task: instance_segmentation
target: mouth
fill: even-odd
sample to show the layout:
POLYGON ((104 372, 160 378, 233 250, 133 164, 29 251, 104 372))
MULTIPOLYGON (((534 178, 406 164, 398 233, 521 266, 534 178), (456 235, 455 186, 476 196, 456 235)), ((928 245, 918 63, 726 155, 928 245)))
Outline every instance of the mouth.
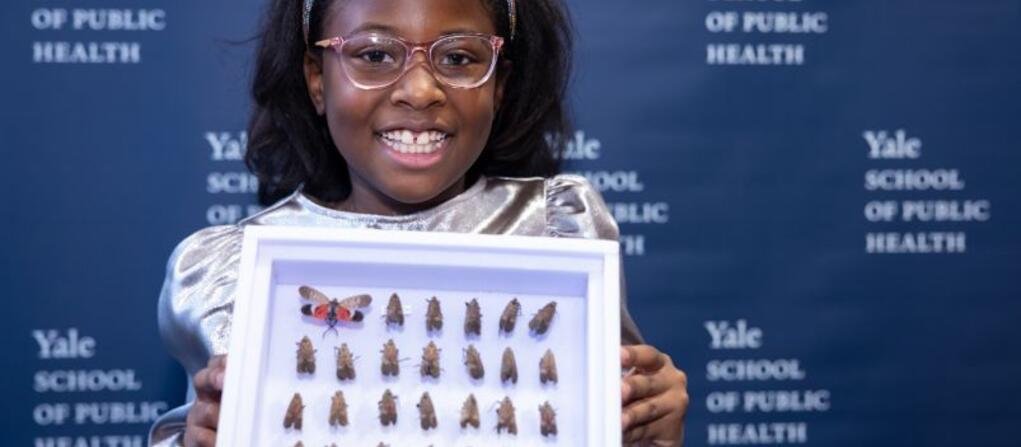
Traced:
POLYGON ((407 129, 394 129, 376 133, 377 137, 390 149, 398 154, 407 155, 427 155, 436 153, 445 147, 450 135, 444 132, 435 130, 423 131, 414 131, 407 129))

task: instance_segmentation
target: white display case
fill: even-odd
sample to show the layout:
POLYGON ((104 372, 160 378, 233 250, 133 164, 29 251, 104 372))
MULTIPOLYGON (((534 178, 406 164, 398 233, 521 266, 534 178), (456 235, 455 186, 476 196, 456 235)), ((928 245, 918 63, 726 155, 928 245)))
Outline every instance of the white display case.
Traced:
POLYGON ((503 445, 621 446, 619 245, 612 241, 441 233, 260 226, 248 226, 245 231, 217 443, 226 446, 292 446, 301 440, 305 446, 337 445, 342 446, 476 446, 503 445), (342 322, 329 332, 325 323, 301 314, 300 285, 311 286, 334 298, 367 293, 374 298, 360 323, 342 322), (336 349, 345 342, 354 354, 357 377, 350 382, 336 379, 336 349), (402 359, 399 377, 384 377, 380 370, 382 345, 393 338, 402 359), (496 433, 498 401, 509 396, 516 410, 517 434, 496 433), (306 335, 317 349, 315 374, 297 374, 297 344, 306 335), (431 340, 441 349, 439 379, 419 375, 423 349, 431 340), (381 426, 377 404, 387 388, 399 397, 397 424, 381 426), (348 406, 349 426, 332 428, 328 422, 332 395, 343 390, 348 406), (527 325, 543 305, 555 300, 558 308, 546 335, 535 335, 527 325), (463 326, 467 302, 477 297, 483 315, 481 336, 466 336, 463 326), (486 374, 481 380, 472 380, 463 362, 463 351, 470 343, 480 351, 486 374), (555 384, 541 384, 538 363, 547 348, 556 354, 559 381, 555 384), (438 427, 422 430, 417 405, 423 392, 429 392, 436 409, 438 427), (500 315, 511 298, 517 298, 522 308, 514 331, 508 335, 498 330, 500 315), (477 397, 481 427, 460 428, 461 405, 470 393, 477 397), (304 402, 302 430, 284 428, 283 421, 292 397, 298 391, 304 402), (403 327, 388 326, 384 319, 388 299, 394 292, 400 296, 406 317, 403 327), (540 434, 539 406, 547 401, 556 409, 558 432, 554 437, 540 434), (426 299, 437 296, 443 311, 443 330, 426 332, 426 299), (519 379, 515 385, 500 381, 501 359, 505 348, 514 349, 519 379))

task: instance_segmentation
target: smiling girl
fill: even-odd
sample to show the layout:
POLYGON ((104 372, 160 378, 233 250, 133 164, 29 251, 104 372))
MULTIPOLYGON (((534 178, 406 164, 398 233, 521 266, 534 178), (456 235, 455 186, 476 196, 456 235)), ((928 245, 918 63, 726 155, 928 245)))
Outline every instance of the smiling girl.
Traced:
MULTIPOLYGON (((611 239, 618 239, 617 227, 598 193, 581 177, 559 175, 555 151, 569 130, 564 101, 571 60, 570 26, 563 6, 555 0, 274 0, 262 25, 253 90, 256 107, 250 125, 246 164, 260 179, 259 198, 268 208, 236 225, 205 228, 184 240, 172 253, 159 305, 160 330, 166 344, 191 377, 196 397, 187 405, 168 413, 152 429, 151 442, 158 445, 212 446, 215 441, 243 229, 249 225, 283 225, 611 239)), ((622 367, 632 371, 622 379, 624 441, 629 444, 680 446, 687 403, 686 379, 667 355, 643 343, 625 305, 622 309, 622 367)))

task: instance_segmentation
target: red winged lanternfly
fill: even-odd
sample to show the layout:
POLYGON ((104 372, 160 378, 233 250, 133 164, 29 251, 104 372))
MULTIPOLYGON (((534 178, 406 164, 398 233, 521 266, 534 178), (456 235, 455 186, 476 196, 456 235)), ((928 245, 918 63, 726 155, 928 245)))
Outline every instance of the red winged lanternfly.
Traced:
POLYGON ((301 297, 315 304, 306 304, 301 307, 302 314, 324 321, 328 326, 327 332, 334 329, 338 322, 346 321, 361 322, 364 317, 363 313, 358 309, 368 306, 372 300, 371 296, 367 294, 354 295, 340 300, 335 298, 331 299, 325 294, 314 288, 307 286, 302 286, 298 289, 301 297))

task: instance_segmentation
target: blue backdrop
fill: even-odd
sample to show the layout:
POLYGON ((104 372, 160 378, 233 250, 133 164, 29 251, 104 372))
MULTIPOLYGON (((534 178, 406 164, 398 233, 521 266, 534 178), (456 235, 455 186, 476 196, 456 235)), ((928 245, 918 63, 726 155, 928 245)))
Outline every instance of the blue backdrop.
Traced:
MULTIPOLYGON (((570 1, 579 32, 578 68, 571 94, 579 130, 566 153, 570 169, 599 185, 621 224, 633 314, 650 342, 669 353, 690 376, 687 445, 1017 445, 1021 436, 1019 330, 1021 283, 1017 136, 1021 105, 1021 3, 1015 0, 846 2, 813 0, 737 1, 707 0, 570 1)), ((253 36, 262 1, 148 2, 141 4, 103 0, 16 0, 0 6, 1 96, 0 139, 4 161, 0 189, 8 193, 2 223, 2 290, 5 303, 2 399, 4 445, 141 445, 153 417, 184 400, 185 378, 159 342, 154 310, 167 256, 178 240, 202 226, 232 222, 254 211, 254 183, 238 160, 244 149, 253 36)))

